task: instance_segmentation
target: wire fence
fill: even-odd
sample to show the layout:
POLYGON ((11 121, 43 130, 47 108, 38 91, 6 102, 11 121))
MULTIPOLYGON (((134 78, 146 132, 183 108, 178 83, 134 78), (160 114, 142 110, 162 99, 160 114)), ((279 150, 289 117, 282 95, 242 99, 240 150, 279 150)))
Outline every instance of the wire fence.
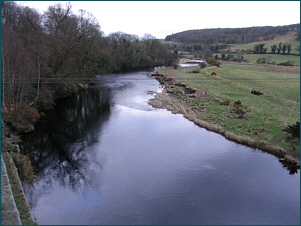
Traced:
MULTIPOLYGON (((2 84, 9 84, 13 83, 24 84, 38 84, 36 83, 44 84, 42 83, 53 84, 66 83, 70 82, 75 83, 99 83, 119 81, 124 81, 122 80, 131 81, 135 81, 139 80, 143 81, 147 81, 148 79, 144 77, 138 78, 123 78, 113 77, 111 78, 107 77, 104 79, 100 77, 94 78, 37 78, 14 78, 16 79, 9 78, 1 81, 2 84)), ((300 83, 300 78, 258 78, 254 79, 246 78, 234 78, 228 79, 230 78, 221 77, 227 80, 227 81, 234 82, 238 84, 260 92, 264 94, 268 94, 282 99, 289 100, 299 103, 300 101, 300 96, 292 95, 280 95, 279 92, 274 92, 270 89, 268 89, 250 84, 250 82, 254 83, 255 82, 264 82, 287 83, 300 83)), ((213 77, 203 77, 201 81, 204 82, 216 82, 220 81, 213 77)), ((200 80, 195 78, 186 78, 180 80, 183 82, 200 82, 200 80)))

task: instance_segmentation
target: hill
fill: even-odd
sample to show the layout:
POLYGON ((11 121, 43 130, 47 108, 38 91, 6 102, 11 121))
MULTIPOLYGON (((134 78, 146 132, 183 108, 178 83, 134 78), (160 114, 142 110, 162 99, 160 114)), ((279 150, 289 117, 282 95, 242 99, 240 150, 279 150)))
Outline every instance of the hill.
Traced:
POLYGON ((279 36, 283 36, 290 32, 295 32, 296 38, 300 41, 300 23, 296 24, 290 25, 271 27, 273 26, 254 27, 244 28, 222 28, 206 29, 202 29, 190 30, 181 32, 166 36, 164 41, 171 41, 183 43, 188 44, 199 44, 208 45, 221 43, 228 44, 244 44, 261 41, 265 41, 272 40, 279 36))

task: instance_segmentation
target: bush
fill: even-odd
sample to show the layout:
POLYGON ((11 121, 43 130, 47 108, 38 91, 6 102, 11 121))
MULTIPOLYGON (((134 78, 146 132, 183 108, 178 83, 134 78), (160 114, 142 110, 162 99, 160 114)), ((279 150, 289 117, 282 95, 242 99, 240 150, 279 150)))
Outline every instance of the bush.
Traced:
POLYGON ((224 98, 220 104, 220 105, 224 105, 228 106, 229 105, 231 100, 228 98, 224 98))
POLYGON ((189 71, 189 73, 199 73, 199 70, 192 70, 194 71, 189 71))
POLYGON ((239 115, 243 115, 245 113, 241 108, 241 106, 235 105, 234 105, 232 109, 234 113, 235 113, 239 115))
POLYGON ((277 65, 288 66, 293 66, 293 62, 292 61, 288 61, 286 62, 277 64, 277 65))
POLYGON ((208 57, 207 56, 206 61, 210 66, 215 66, 220 67, 221 63, 214 58, 210 57, 208 57))
POLYGON ((4 112, 2 113, 3 121, 5 124, 10 125, 19 132, 21 133, 25 133, 32 132, 34 128, 33 124, 35 124, 38 120, 40 116, 37 109, 36 108, 28 107, 28 108, 21 106, 17 106, 16 109, 12 110, 8 112, 4 112))
POLYGON ((237 119, 238 118, 242 119, 247 118, 245 115, 246 112, 240 107, 242 107, 241 102, 240 100, 236 101, 235 101, 233 106, 232 109, 233 112, 238 115, 237 119))
POLYGON ((18 172, 19 175, 21 179, 25 179, 30 185, 32 183, 34 174, 29 157, 20 153, 16 152, 12 152, 14 153, 11 153, 12 158, 17 168, 18 172))
POLYGON ((262 64, 266 63, 266 61, 265 57, 261 58, 260 58, 256 60, 257 65, 258 64, 262 64))
POLYGON ((211 75, 217 75, 217 74, 214 70, 213 72, 212 70, 211 75))
POLYGON ((289 125, 285 128, 286 129, 281 130, 289 134, 294 138, 295 138, 295 137, 299 139, 300 142, 300 122, 296 122, 295 124, 289 125))
POLYGON ((241 101, 239 100, 234 102, 234 107, 241 107, 241 101))

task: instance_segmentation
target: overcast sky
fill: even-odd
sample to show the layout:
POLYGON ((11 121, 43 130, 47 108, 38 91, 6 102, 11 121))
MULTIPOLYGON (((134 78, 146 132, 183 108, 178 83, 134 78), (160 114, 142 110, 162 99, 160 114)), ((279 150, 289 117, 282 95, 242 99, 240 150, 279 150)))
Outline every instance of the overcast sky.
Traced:
MULTIPOLYGON (((73 6, 73 12, 76 13, 79 9, 83 9, 93 14, 97 19, 103 32, 107 35, 111 33, 120 31, 129 34, 134 34, 142 37, 146 32, 160 39, 164 39, 168 35, 186 30, 210 28, 230 28, 260 26, 273 26, 286 25, 300 23, 300 1, 70 1, 73 6)), ((20 4, 38 9, 42 13, 47 10, 48 6, 53 5, 59 1, 20 1, 20 4)), ((61 1, 64 5, 67 1, 61 1)))

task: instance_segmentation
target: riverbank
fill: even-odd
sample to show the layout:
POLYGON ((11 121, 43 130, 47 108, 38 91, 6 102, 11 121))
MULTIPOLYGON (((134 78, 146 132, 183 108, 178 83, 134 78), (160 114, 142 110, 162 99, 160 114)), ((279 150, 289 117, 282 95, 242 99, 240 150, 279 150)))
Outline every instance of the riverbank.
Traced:
MULTIPOLYGON (((1 118, 1 157, 4 161, 0 163, 5 165, 6 173, 2 176, 5 183, 1 183, 1 191, 6 191, 1 193, 1 217, 1 221, 6 225, 22 224, 23 225, 37 225, 32 215, 30 205, 27 200, 24 193, 21 181, 21 179, 31 183, 34 175, 29 157, 20 153, 18 146, 21 141, 22 134, 33 132, 35 124, 39 123, 40 117, 45 117, 46 115, 42 111, 38 113, 37 109, 30 108, 16 112, 2 112, 3 120, 1 118), (27 111, 30 110, 28 114, 23 113, 27 111), (26 117, 29 113, 31 117, 26 117)), ((77 86, 76 93, 85 91, 90 86, 87 84, 78 83, 77 86)), ((75 93, 70 93, 67 96, 71 95, 75 93)))
MULTIPOLYGON (((170 73, 173 68, 167 68, 163 71, 151 73, 151 76, 157 79, 164 87, 163 92, 156 94, 155 98, 150 100, 149 104, 157 108, 165 108, 173 113, 179 113, 185 115, 183 116, 197 125, 206 129, 223 135, 225 138, 250 147, 259 149, 272 154, 280 158, 280 161, 287 165, 289 167, 295 167, 300 168, 300 159, 299 150, 289 150, 283 147, 275 145, 275 143, 268 141, 272 139, 271 131, 267 128, 263 127, 269 123, 253 124, 249 119, 251 116, 250 111, 252 111, 245 106, 240 106, 237 108, 230 107, 231 105, 225 102, 229 101, 224 99, 225 103, 221 103, 220 97, 214 96, 206 90, 197 89, 183 82, 175 74, 177 73, 170 73), (236 123, 230 127, 226 124, 233 118, 236 123), (253 136, 248 136, 242 133, 243 130, 248 132, 253 136), (264 136, 257 136, 259 135, 264 133, 264 136)), ((204 74, 208 74, 208 69, 204 69, 204 74)), ((189 71, 193 69, 185 69, 189 71)), ((193 79, 197 79, 195 76, 193 79)))
MULTIPOLYGON (((18 172, 12 157, 9 153, 7 144, 1 145, 1 224, 6 225, 37 225, 31 213, 31 209, 29 204, 25 196, 18 172)), ((10 145, 17 144, 14 140, 10 145)))
POLYGON ((16 207, 15 201, 12 192, 9 179, 7 173, 6 166, 3 159, 2 154, 1 155, 1 224, 4 225, 21 225, 21 222, 18 209, 16 207))

